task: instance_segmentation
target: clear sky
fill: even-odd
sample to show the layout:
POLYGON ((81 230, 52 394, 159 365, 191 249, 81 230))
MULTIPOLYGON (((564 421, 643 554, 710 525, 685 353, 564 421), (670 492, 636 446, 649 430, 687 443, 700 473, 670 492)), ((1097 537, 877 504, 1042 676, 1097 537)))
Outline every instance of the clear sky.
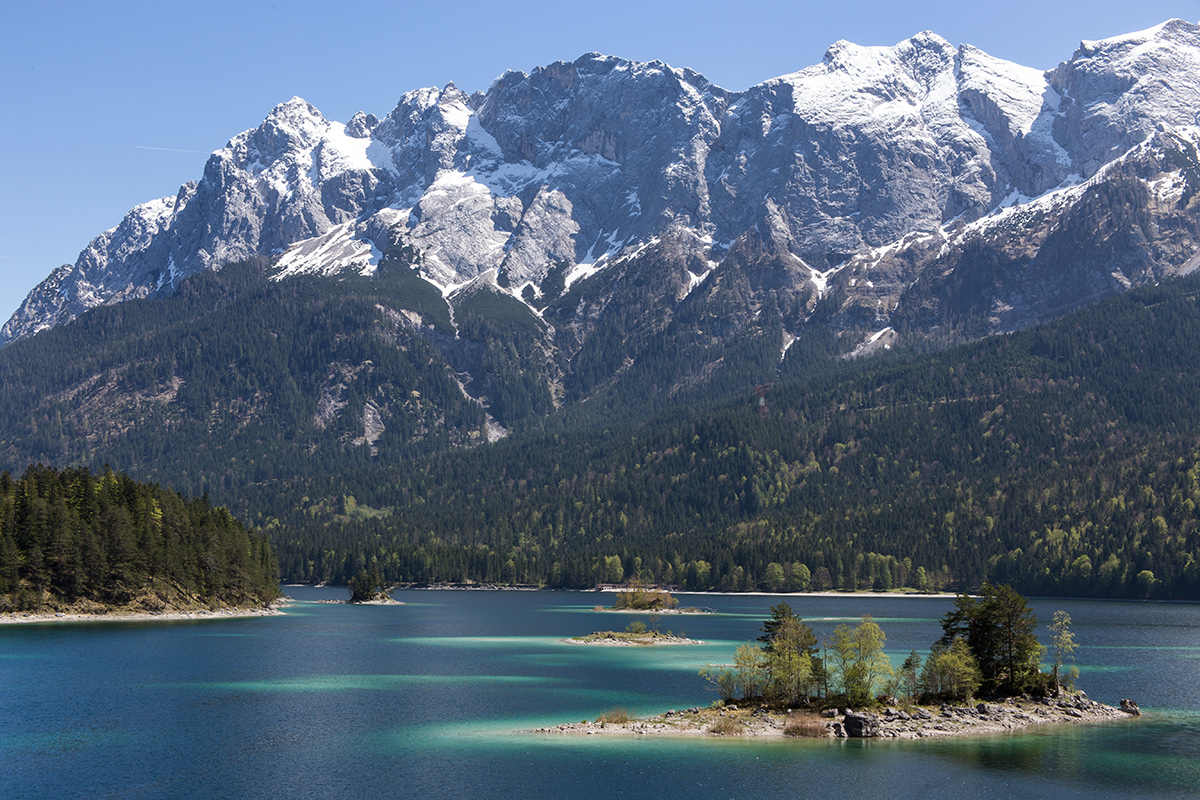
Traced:
POLYGON ((115 225, 134 204, 175 193, 182 182, 201 177, 206 156, 243 130, 256 126, 275 104, 299 94, 332 119, 345 122, 358 109, 384 116, 407 90, 453 82, 468 92, 485 89, 507 69, 525 70, 592 51, 692 68, 728 89, 738 90, 819 62, 829 44, 843 38, 863 45, 890 45, 928 28, 956 44, 970 43, 996 56, 1046 70, 1069 58, 1081 39, 1097 39, 1147 28, 1173 17, 1200 21, 1200 0, 1013 0, 985 3, 918 0, 791 2, 780 0, 604 0, 580 4, 562 0, 420 2, 204 0, 177 3, 160 0, 40 0, 33 2, 8 1, 0 18, 0 322, 8 318, 29 290, 61 263, 73 262, 92 237, 115 225))

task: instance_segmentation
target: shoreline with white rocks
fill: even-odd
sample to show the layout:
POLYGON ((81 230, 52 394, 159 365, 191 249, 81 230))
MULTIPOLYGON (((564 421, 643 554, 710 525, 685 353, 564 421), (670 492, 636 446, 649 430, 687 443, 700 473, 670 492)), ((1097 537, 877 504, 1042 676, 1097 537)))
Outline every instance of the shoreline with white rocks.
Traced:
POLYGON ((0 625, 27 624, 62 622, 76 623, 81 622, 91 623, 188 621, 278 616, 283 614, 283 608, 289 603, 283 602, 268 607, 149 611, 137 611, 120 609, 91 612, 66 612, 58 611, 12 612, 0 613, 0 625))
POLYGON ((1122 699, 1120 708, 1093 701, 1081 693, 1037 700, 1025 697, 970 704, 902 707, 889 705, 880 710, 828 709, 820 713, 804 711, 781 712, 759 707, 728 706, 672 710, 654 717, 617 723, 601 721, 563 724, 531 730, 526 733, 570 735, 709 736, 836 738, 918 739, 1015 733, 1045 726, 1085 723, 1096 724, 1131 720, 1141 715, 1135 701, 1122 699))
POLYGON ((573 637, 562 640, 565 644, 592 646, 627 647, 649 647, 705 644, 702 640, 694 640, 689 638, 654 632, 635 633, 607 631, 598 631, 588 635, 573 637))

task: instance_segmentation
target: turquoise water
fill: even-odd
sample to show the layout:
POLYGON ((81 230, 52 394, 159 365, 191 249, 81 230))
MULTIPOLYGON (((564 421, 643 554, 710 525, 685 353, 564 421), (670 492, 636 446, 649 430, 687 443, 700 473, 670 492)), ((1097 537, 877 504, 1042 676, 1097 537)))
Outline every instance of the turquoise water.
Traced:
MULTIPOLYGON (((775 597, 683 598, 721 612, 707 617, 661 616, 659 627, 706 641, 702 646, 653 649, 570 646, 560 640, 601 628, 620 628, 636 617, 592 613, 598 597, 591 593, 409 591, 396 594, 406 605, 353 607, 314 602, 346 596, 345 589, 289 588, 298 603, 283 617, 199 622, 23 625, 0 627, 0 798, 361 797, 622 797, 755 798, 820 796, 953 797, 1194 797, 1200 794, 1200 605, 1035 600, 1043 625, 1059 607, 1073 617, 1083 689, 1106 703, 1133 696, 1150 715, 1137 722, 953 741, 678 740, 636 737, 569 737, 519 733, 531 727, 592 718, 618 705, 641 714, 711 702, 697 671, 707 663, 729 663, 736 645, 754 638, 775 597)), ((820 635, 867 612, 883 626, 895 664, 914 647, 923 652, 940 633, 938 620, 951 604, 944 598, 788 598, 820 635)))

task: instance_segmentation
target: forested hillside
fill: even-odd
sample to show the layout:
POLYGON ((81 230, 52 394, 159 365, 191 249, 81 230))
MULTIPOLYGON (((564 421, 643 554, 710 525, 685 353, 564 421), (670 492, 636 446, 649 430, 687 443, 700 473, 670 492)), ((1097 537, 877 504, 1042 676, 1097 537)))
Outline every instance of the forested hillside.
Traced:
POLYGON ((413 277, 401 263, 388 261, 377 280, 300 278, 277 282, 267 280, 264 263, 247 262, 193 277, 170 299, 134 301, 95 310, 72 323, 0 351, 0 467, 15 471, 30 463, 118 465, 140 479, 157 481, 190 493, 229 497, 248 482, 335 472, 376 463, 394 462, 477 439, 486 420, 483 410, 463 392, 431 339, 449 337, 445 303, 430 285, 413 277), (385 303, 404 308, 417 320, 428 320, 429 339, 413 333, 408 320, 385 303))
MULTIPOLYGON (((374 276, 296 276, 274 281, 267 260, 254 260, 191 276, 173 296, 93 309, 79 319, 0 349, 0 468, 16 472, 29 463, 89 466, 117 465, 136 477, 237 504, 248 484, 313 478, 406 463, 436 453, 473 447, 490 440, 649 418, 661 408, 724 400, 775 374, 780 365, 781 317, 775 302, 758 309, 745 297, 746 276, 734 261, 686 299, 674 314, 658 309, 655 336, 634 333, 621 322, 653 311, 654 304, 630 288, 625 315, 576 344, 569 363, 550 346, 556 325, 561 333, 574 306, 550 303, 542 319, 516 299, 487 285, 467 285, 452 294, 453 305, 411 268, 420 256, 398 245, 386 252, 374 276)), ((818 325, 792 344, 782 368, 791 375, 827 366, 836 353, 854 346, 818 325)), ((594 279, 576 282, 574 299, 591 309, 594 279)))
POLYGON ((404 581, 470 580, 582 587, 631 576, 699 589, 970 588, 986 580, 1011 583, 1024 593, 1200 598, 1195 505, 1200 499, 1200 318, 1195 277, 1137 290, 1042 327, 925 355, 896 353, 848 360, 836 333, 816 325, 781 357, 771 342, 781 333, 777 306, 741 307, 744 335, 708 340, 724 318, 708 304, 737 298, 738 266, 706 280, 663 326, 661 336, 623 350, 615 326, 579 352, 567 382, 551 393, 560 364, 544 351, 544 331, 564 312, 550 301, 541 320, 513 299, 478 287, 461 290, 453 318, 441 296, 407 267, 414 254, 395 248, 373 279, 304 277, 270 282, 261 263, 193 276, 174 297, 105 307, 0 352, 0 457, 11 472, 33 462, 92 467, 113 463, 134 477, 213 497, 272 538, 285 580, 345 582, 364 568, 404 581), (758 417, 752 384, 773 380, 766 419, 758 417), (718 377, 692 386, 679 376, 706 372, 718 377), (503 423, 512 435, 488 444, 503 423))
POLYGON ((1200 349, 1199 280, 1186 279, 1116 297, 1044 327, 923 356, 892 359, 772 388, 769 415, 760 420, 748 385, 745 400, 712 410, 672 410, 646 424, 507 442, 467 453, 440 455, 384 472, 349 472, 297 485, 298 503, 269 485, 250 487, 242 497, 277 545, 285 580, 342 580, 371 565, 393 580, 479 580, 584 587, 597 581, 636 577, 699 589, 960 588, 1007 581, 1025 593, 1200 599, 1200 534, 1195 513, 1200 494, 1200 349))
POLYGON ((0 611, 54 609, 94 611, 112 608, 151 611, 219 606, 263 606, 278 598, 277 567, 270 547, 264 538, 249 531, 225 509, 212 507, 206 498, 189 501, 175 492, 140 483, 108 469, 98 476, 85 469, 57 470, 30 466, 16 481, 8 472, 0 473, 0 611))

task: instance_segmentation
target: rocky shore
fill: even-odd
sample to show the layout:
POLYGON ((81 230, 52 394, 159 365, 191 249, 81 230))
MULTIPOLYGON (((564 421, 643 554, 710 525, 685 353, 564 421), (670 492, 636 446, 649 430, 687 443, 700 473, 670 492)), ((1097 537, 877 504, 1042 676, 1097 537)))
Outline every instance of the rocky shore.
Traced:
POLYGON ((275 616, 283 613, 281 609, 284 604, 277 604, 267 608, 231 608, 149 611, 113 610, 90 612, 71 612, 53 611, 0 613, 0 625, 9 624, 60 622, 127 622, 196 620, 275 616))
POLYGON ((325 599, 313 601, 318 604, 334 604, 357 605, 406 605, 403 601, 388 598, 384 599, 377 599, 361 601, 355 601, 348 599, 325 599))
POLYGON ((705 615, 718 613, 713 609, 704 607, 691 607, 668 609, 617 608, 597 606, 591 610, 597 613, 606 613, 640 615, 646 616, 651 615, 662 615, 666 616, 677 615, 705 615))
POLYGON ((697 645, 705 642, 673 635, 651 632, 640 633, 601 631, 584 636, 568 638, 563 641, 569 644, 574 644, 598 646, 652 646, 675 645, 697 645))
POLYGON ((787 712, 732 706, 671 710, 660 716, 620 723, 598 722, 571 723, 536 729, 533 733, 575 735, 662 735, 681 736, 734 735, 751 737, 866 738, 914 739, 996 734, 1055 724, 1096 723, 1128 720, 1141 714, 1135 702, 1126 700, 1117 708, 1091 700, 1081 693, 1037 700, 1025 697, 996 702, 955 705, 899 707, 888 706, 879 711, 827 710, 820 714, 799 711, 787 712))

